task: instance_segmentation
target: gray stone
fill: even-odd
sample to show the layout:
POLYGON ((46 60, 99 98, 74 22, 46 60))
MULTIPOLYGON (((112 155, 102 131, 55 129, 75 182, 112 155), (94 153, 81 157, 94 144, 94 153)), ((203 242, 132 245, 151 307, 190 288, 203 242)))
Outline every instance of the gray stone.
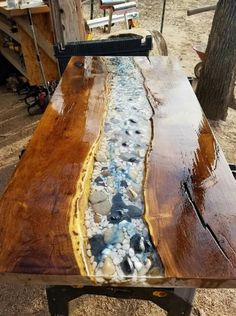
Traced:
POLYGON ((107 177, 110 175, 110 172, 108 168, 103 168, 101 172, 102 176, 107 177))
POLYGON ((158 277, 163 274, 162 273, 162 272, 160 268, 158 267, 153 267, 153 269, 152 267, 148 273, 148 275, 152 276, 153 277, 158 277))
POLYGON ((132 218, 136 219, 141 217, 143 214, 143 210, 133 205, 129 205, 128 208, 128 215, 132 218))
POLYGON ((99 151, 98 153, 97 151, 96 157, 96 161, 101 162, 106 162, 107 161, 107 157, 106 153, 99 151))
POLYGON ((107 216, 109 213, 111 209, 111 204, 108 199, 104 201, 93 205, 93 210, 97 213, 101 215, 107 216))
POLYGON ((91 193, 89 197, 89 201, 93 204, 95 204, 105 201, 108 197, 108 196, 105 192, 101 190, 102 191, 98 190, 95 190, 95 191, 91 193))

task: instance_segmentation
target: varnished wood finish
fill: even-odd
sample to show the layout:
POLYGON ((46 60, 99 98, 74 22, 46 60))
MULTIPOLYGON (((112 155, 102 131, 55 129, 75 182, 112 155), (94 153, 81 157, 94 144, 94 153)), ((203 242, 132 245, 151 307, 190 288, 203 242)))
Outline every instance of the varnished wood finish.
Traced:
MULTIPOLYGON (((144 186, 145 200, 145 219, 149 227, 153 242, 163 262, 165 273, 163 277, 148 277, 149 286, 174 287, 235 287, 236 283, 236 231, 236 184, 221 150, 212 133, 189 83, 175 60, 167 57, 154 57, 149 60, 143 57, 136 57, 135 62, 142 72, 149 100, 153 108, 153 136, 151 149, 146 159, 146 177, 144 186)), ((106 80, 107 74, 100 59, 93 59, 92 73, 86 72, 89 77, 85 78, 83 68, 74 65, 78 58, 72 58, 51 103, 41 121, 0 202, 0 279, 18 282, 58 284, 89 284, 89 269, 81 259, 87 234, 83 230, 83 212, 86 208, 87 199, 90 183, 91 166, 106 110, 106 80)))
POLYGON ((136 62, 142 70, 151 103, 154 111, 153 120, 153 137, 152 150, 147 161, 147 171, 145 187, 146 209, 145 219, 148 223, 154 243, 163 261, 165 268, 166 277, 174 278, 197 280, 216 279, 220 282, 236 279, 236 184, 222 152, 211 131, 207 121, 189 84, 177 63, 174 59, 162 57, 164 58, 151 58, 150 62, 144 58, 136 58, 136 62))
MULTIPOLYGON (((34 274, 41 275, 41 281, 45 280, 44 275, 80 276, 82 267, 78 267, 75 257, 69 229, 71 218, 74 214, 75 206, 72 202, 75 196, 79 178, 88 154, 98 137, 104 112, 105 84, 106 75, 101 68, 98 58, 93 63, 93 73, 86 79, 83 75, 83 69, 74 65, 79 58, 74 58, 69 64, 61 82, 28 147, 23 157, 19 163, 10 183, 0 201, 0 274, 9 272, 23 274, 34 274)), ((50 283, 50 276, 46 282, 50 283)))

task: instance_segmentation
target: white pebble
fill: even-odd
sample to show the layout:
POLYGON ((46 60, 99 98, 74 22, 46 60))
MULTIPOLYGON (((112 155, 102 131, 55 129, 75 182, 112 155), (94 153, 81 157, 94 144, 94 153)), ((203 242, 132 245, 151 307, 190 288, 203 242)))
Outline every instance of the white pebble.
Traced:
POLYGON ((87 229, 87 235, 90 239, 92 237, 92 233, 91 229, 87 229))
POLYGON ((118 265, 122 260, 117 256, 113 258, 113 263, 116 265, 118 265))
POLYGON ((89 242, 87 245, 87 250, 91 249, 91 246, 89 242))
POLYGON ((117 254, 118 252, 119 256, 124 257, 126 253, 126 251, 122 249, 118 249, 117 254))
POLYGON ((146 274, 149 270, 152 264, 150 259, 147 259, 146 263, 145 264, 142 268, 142 269, 139 270, 138 274, 142 276, 146 275, 146 274))
POLYGON ((133 249, 131 247, 129 250, 129 256, 131 257, 135 256, 135 253, 133 249))
POLYGON ((123 244, 123 249, 125 250, 129 250, 130 246, 130 245, 126 243, 127 244, 123 244))
POLYGON ((87 250, 87 254, 90 258, 92 255, 92 254, 91 250, 87 250))
POLYGON ((135 269, 139 272, 142 268, 143 266, 141 262, 139 261, 134 261, 134 263, 135 269))
POLYGON ((102 252, 103 255, 106 256, 110 254, 111 252, 111 250, 107 248, 105 248, 102 252))

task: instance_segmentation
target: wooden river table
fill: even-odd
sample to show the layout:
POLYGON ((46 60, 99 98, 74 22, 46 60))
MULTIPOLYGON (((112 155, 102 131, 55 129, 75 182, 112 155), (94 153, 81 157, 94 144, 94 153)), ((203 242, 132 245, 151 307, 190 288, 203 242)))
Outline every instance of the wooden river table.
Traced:
POLYGON ((59 85, 8 185, 0 201, 0 277, 2 281, 46 285, 51 315, 68 315, 67 304, 69 300, 87 293, 120 297, 150 299, 168 311, 169 315, 189 315, 195 287, 215 288, 236 286, 236 184, 222 151, 216 141, 191 87, 176 60, 168 57, 110 57, 73 57, 68 65, 59 85), (88 222, 86 212, 92 212, 94 207, 90 193, 96 183, 100 190, 111 192, 107 178, 117 177, 120 166, 124 176, 128 177, 126 182, 123 177, 122 186, 115 186, 116 199, 122 195, 125 200, 118 202, 120 210, 114 209, 115 198, 110 199, 111 214, 101 214, 99 208, 94 215, 98 222, 88 222), (106 228, 98 226, 99 218, 109 225, 110 234, 123 224, 135 229, 134 222, 149 229, 145 238, 139 230, 138 246, 132 246, 130 237, 135 235, 123 226, 124 234, 119 229, 115 246, 112 241, 107 245, 110 235, 103 236, 98 231, 103 232, 106 228), (109 162, 109 155, 104 159, 105 146, 98 152, 102 137, 105 144, 118 143, 122 137, 122 144, 115 148, 115 155, 109 162), (130 242, 122 262, 114 256, 116 251, 126 243, 120 239, 121 235, 130 242), (139 181, 139 173, 134 181, 124 166, 142 171, 142 164, 144 168, 143 178, 139 181), (93 181, 93 170, 107 164, 99 180, 93 181), (143 216, 134 215, 130 210, 138 210, 139 197, 145 207, 143 216), (151 136, 146 151, 142 156, 142 143, 146 136, 151 136), (146 114, 145 106, 150 106, 150 118, 145 120, 141 116, 146 114), (125 190, 129 190, 127 197, 137 206, 127 206, 125 190), (128 146, 132 146, 132 157, 127 160, 128 146), (132 191, 128 185, 136 180, 136 185, 132 191), (132 124, 140 125, 133 134, 132 124), (113 139, 106 139, 108 133, 113 133, 113 139), (92 232, 89 225, 96 227, 96 234, 92 232), (110 253, 114 255, 105 263, 106 257, 110 253), (118 266, 114 266, 110 259, 118 261, 118 266), (120 123, 127 127, 118 131, 120 123), (135 145, 141 148, 136 156, 135 145), (116 100, 120 101, 119 106, 114 106, 116 100), (136 195, 141 184, 142 192, 136 195), (121 152, 124 161, 119 160, 121 152), (140 85, 132 91, 136 83, 140 85), (145 247, 141 247, 142 239, 145 247))

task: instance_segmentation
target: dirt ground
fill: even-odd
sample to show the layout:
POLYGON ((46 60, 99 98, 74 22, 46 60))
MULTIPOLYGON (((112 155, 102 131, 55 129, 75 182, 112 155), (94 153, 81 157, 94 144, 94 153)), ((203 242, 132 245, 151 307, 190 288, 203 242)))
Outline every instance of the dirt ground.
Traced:
MULTIPOLYGON (((164 36, 167 42, 169 53, 178 57, 187 75, 192 75, 194 66, 198 62, 198 58, 192 49, 192 45, 207 41, 213 15, 212 12, 190 17, 185 16, 187 8, 216 3, 216 0, 167 0, 167 7, 164 31, 164 36)), ((5 87, 0 87, 0 194, 2 193, 17 163, 20 152, 28 142, 41 116, 28 116, 24 103, 15 95, 7 91, 5 87)), ((125 315, 136 316, 166 315, 165 313, 152 303, 134 300, 128 301, 109 298, 85 296, 73 302, 71 315, 78 316, 121 316, 125 315)), ((47 304, 44 287, 38 286, 0 285, 0 316, 31 315, 43 316, 48 314, 47 304)), ((214 316, 231 316, 236 315, 236 290, 224 289, 215 289, 211 290, 199 289, 195 297, 192 315, 199 316, 209 315, 214 316)), ((227 121, 220 124, 214 131, 229 162, 236 163, 236 110, 229 109, 227 121)), ((161 0, 139 0, 140 27, 149 30, 159 30, 160 24, 161 0)), ((102 31, 96 30, 96 37, 103 35, 102 31)), ((122 25, 113 27, 114 31, 121 29, 122 25)), ((84 11, 88 13, 88 4, 84 11)), ((95 14, 99 14, 99 10, 95 10, 95 14)))

